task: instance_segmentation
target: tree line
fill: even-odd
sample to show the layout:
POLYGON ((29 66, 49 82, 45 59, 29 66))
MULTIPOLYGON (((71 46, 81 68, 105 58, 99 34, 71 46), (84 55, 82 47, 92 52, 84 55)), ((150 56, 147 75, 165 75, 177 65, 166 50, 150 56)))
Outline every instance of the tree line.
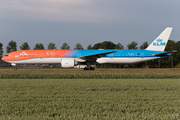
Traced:
MULTIPOLYGON (((165 49, 165 51, 170 51, 175 50, 179 51, 177 53, 173 53, 173 56, 165 58, 162 58, 158 60, 149 61, 144 63, 140 63, 131 65, 128 66, 131 67, 137 67, 149 65, 155 67, 174 67, 178 65, 180 58, 180 41, 174 42, 176 41, 170 40, 169 40, 165 49)), ((109 41, 105 41, 103 42, 94 44, 94 45, 89 44, 86 49, 146 49, 148 46, 148 42, 144 42, 140 47, 138 47, 138 43, 134 41, 129 44, 128 44, 126 48, 120 43, 114 44, 113 42, 109 41)), ((11 40, 8 44, 6 48, 6 53, 13 52, 13 51, 17 51, 17 45, 16 41, 11 40)), ((44 50, 45 48, 43 44, 41 43, 36 43, 33 49, 36 50, 44 50)), ((26 42, 24 42, 20 47, 21 50, 29 50, 31 49, 28 43, 26 42)), ((57 49, 57 48, 55 44, 56 43, 50 42, 48 45, 47 49, 52 50, 57 49)), ((63 43, 60 49, 70 49, 70 47, 67 42, 63 43)), ((84 49, 80 43, 77 43, 74 48, 74 49, 79 50, 84 49)), ((3 49, 3 43, 0 43, 0 58, 2 57, 4 52, 3 49)), ((111 64, 110 66, 112 66, 111 64)), ((120 68, 120 65, 119 66, 120 68)))
MULTIPOLYGON (((90 43, 87 47, 87 49, 125 49, 125 47, 120 43, 114 44, 113 42, 109 41, 105 41, 101 43, 98 43, 92 46, 90 43)), ((6 48, 6 53, 13 52, 13 51, 17 51, 17 43, 15 41, 11 40, 8 44, 6 48)), ((137 44, 138 46, 138 43, 134 41, 133 42, 127 45, 127 49, 138 49, 137 44)), ((33 49, 36 50, 44 50, 45 48, 43 44, 42 43, 39 43, 35 44, 35 45, 33 49)), ((31 49, 28 43, 26 42, 24 42, 20 47, 21 50, 29 50, 31 49)), ((49 50, 53 50, 58 48, 56 46, 55 43, 50 42, 48 45, 47 49, 49 50)), ((61 49, 70 49, 70 47, 65 41, 65 44, 64 42, 60 48, 61 49)), ((77 43, 74 48, 74 49, 79 50, 84 49, 80 43, 77 43)), ((3 50, 3 45, 4 44, 0 43, 0 57, 2 57, 4 51, 3 50)), ((149 45, 147 44, 149 43, 145 42, 138 48, 140 49, 144 49, 149 45)))

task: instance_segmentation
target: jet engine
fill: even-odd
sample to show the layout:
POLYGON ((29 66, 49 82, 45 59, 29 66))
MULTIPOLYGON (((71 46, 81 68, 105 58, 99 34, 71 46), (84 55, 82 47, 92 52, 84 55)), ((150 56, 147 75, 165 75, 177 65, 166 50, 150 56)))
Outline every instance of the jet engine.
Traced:
POLYGON ((74 59, 75 58, 62 58, 61 63, 61 67, 64 68, 75 68, 73 67, 78 64, 77 63, 74 59))

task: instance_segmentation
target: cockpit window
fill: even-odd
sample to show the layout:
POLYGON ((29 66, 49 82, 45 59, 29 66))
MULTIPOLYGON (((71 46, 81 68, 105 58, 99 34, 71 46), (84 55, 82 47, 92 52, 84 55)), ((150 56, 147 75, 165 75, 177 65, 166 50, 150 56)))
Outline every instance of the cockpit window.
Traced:
POLYGON ((4 55, 7 56, 9 55, 4 55))

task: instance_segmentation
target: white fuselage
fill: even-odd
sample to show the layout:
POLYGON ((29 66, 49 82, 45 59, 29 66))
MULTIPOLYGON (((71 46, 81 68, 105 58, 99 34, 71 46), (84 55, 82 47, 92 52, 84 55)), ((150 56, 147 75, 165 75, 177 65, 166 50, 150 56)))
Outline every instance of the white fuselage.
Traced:
MULTIPOLYGON (((151 60, 161 58, 159 57, 114 57, 116 58, 110 57, 102 57, 104 58, 99 58, 95 61, 99 64, 108 64, 106 63, 113 64, 126 64, 137 63, 151 60)), ((66 59, 64 58, 34 58, 32 59, 21 60, 11 61, 7 61, 8 63, 19 64, 60 64, 62 60, 62 59, 66 59)), ((73 58, 67 58, 69 59, 73 59, 78 62, 82 62, 84 60, 73 58)))

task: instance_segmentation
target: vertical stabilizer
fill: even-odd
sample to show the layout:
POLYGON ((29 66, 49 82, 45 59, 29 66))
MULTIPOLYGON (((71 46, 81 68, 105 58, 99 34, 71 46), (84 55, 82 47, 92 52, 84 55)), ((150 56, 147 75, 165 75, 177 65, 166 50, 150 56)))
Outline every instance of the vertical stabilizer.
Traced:
POLYGON ((171 27, 167 27, 153 42, 145 49, 148 50, 160 51, 164 51, 164 50, 166 46, 171 33, 171 32, 173 28, 171 27))

